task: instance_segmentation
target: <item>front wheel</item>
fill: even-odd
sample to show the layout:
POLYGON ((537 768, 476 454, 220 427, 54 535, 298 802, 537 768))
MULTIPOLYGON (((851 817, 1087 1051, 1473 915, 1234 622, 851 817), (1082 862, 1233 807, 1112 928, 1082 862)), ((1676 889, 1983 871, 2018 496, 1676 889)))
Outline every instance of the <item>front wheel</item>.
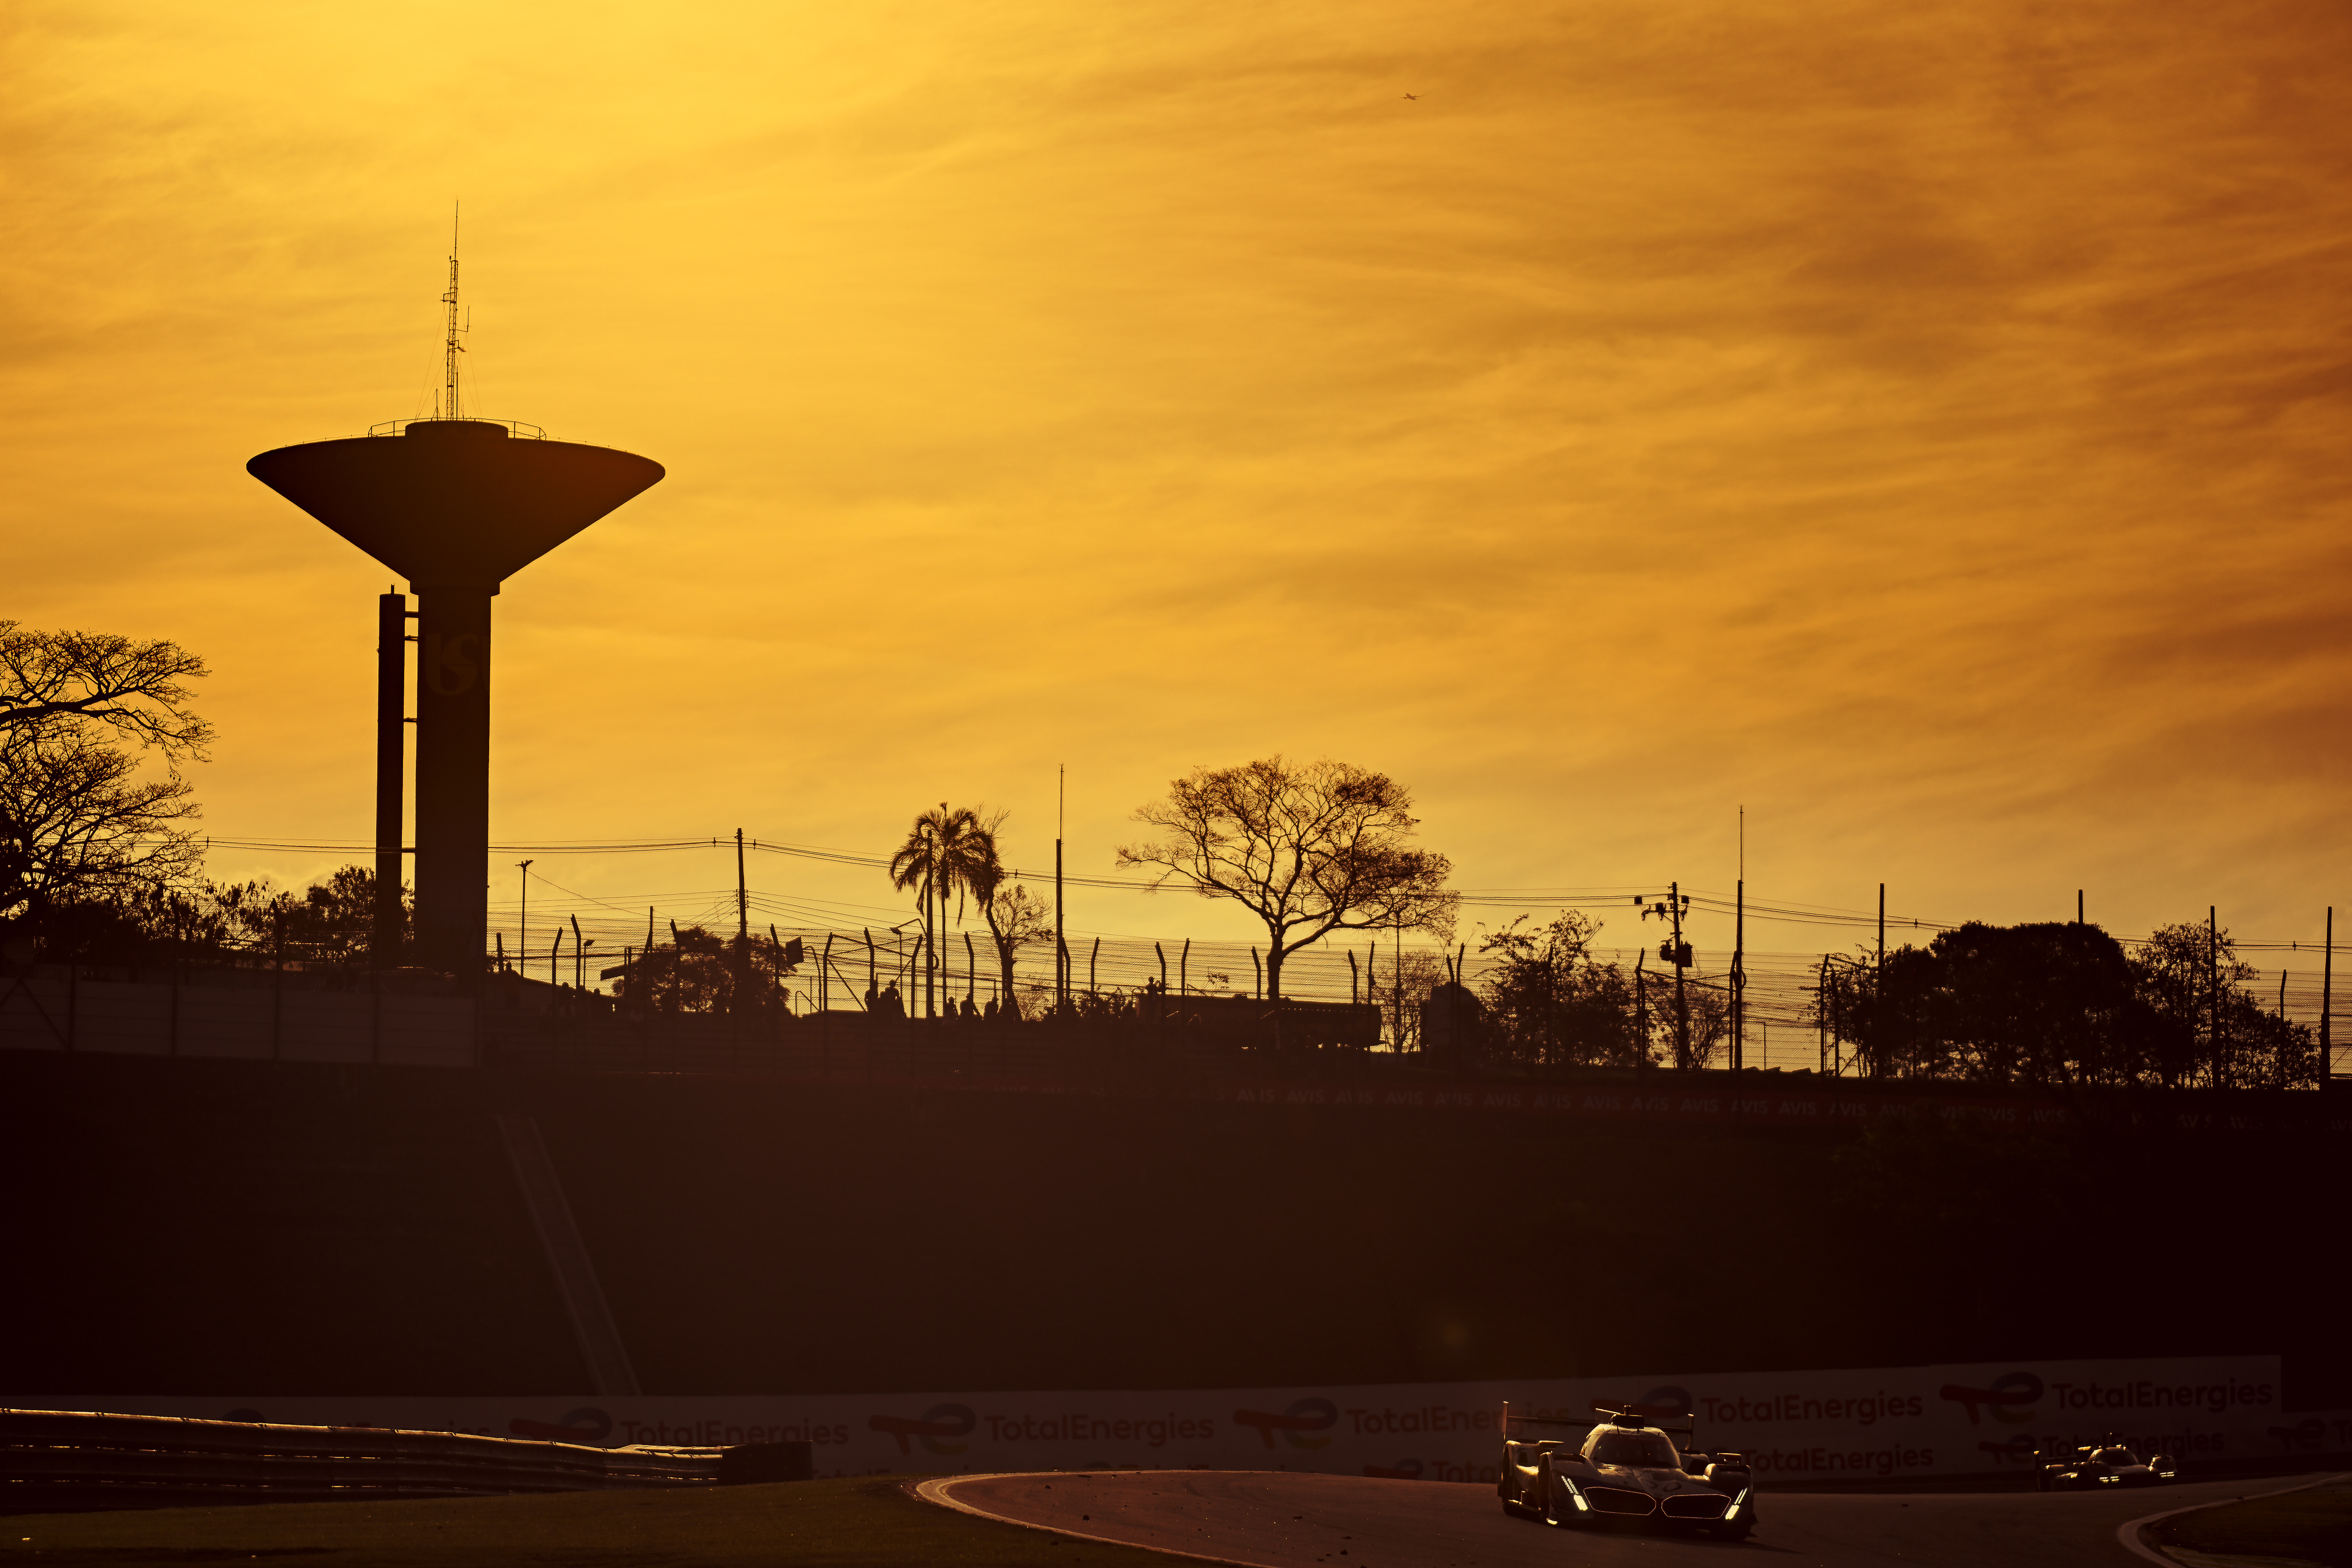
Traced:
POLYGON ((1547 1461, 1539 1468, 1538 1476, 1542 1490, 1542 1517, 1544 1524, 1555 1528, 1561 1528, 1565 1521, 1560 1518, 1558 1504, 1558 1489, 1550 1464, 1547 1461))

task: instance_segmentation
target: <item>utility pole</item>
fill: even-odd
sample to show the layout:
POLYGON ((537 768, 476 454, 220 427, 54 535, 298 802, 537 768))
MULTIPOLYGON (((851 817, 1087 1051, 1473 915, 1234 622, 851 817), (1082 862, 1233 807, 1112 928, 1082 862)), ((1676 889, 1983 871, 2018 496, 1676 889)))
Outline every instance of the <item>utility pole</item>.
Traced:
MULTIPOLYGON (((1694 958, 1690 946, 1683 940, 1682 919, 1689 899, 1679 894, 1678 883, 1671 883, 1668 899, 1649 904, 1643 911, 1643 918, 1657 917, 1671 926, 1671 936, 1659 946, 1660 957, 1674 966, 1675 1021, 1675 1062, 1677 1069, 1688 1068, 1690 1058, 1685 974, 1694 958)), ((1641 895, 1634 896, 1638 904, 1645 902, 1641 895)))
POLYGON ((2221 984, 2219 975, 2217 907, 2209 905, 2209 1031, 2210 1063, 2209 1068, 2210 1086, 2217 1089, 2222 1086, 2222 1047, 2221 1029, 2221 984))
MULTIPOLYGON (((738 865, 738 899, 739 930, 736 957, 737 982, 732 1002, 739 1005, 748 991, 750 980, 750 953, 748 929, 748 899, 743 831, 740 827, 734 831, 738 865)), ((730 1005, 730 1014, 736 1009, 730 1005)))
POLYGON ((1688 946, 1682 939, 1681 916, 1685 901, 1678 894, 1678 882, 1670 884, 1670 910, 1673 920, 1675 967, 1676 1063, 1679 1070, 1689 1066, 1688 1022, 1685 987, 1685 977, 1689 960, 1688 946))
POLYGON ((2330 1014, 2332 1000, 2332 905, 2327 908, 2324 947, 2322 1013, 2319 1031, 2320 1059, 2320 1076, 2323 1085, 2332 1074, 2333 1069, 2330 1033, 2330 1014))
POLYGON ((1873 1007, 1874 1035, 1876 1042, 1874 1051, 1864 1053, 1865 1076, 1874 1076, 1874 1062, 1884 1062, 1889 1049, 1889 1009, 1885 989, 1884 976, 1885 910, 1885 884, 1879 883, 1877 943, 1874 973, 1873 1007))
POLYGON ((528 859, 519 863, 521 907, 519 919, 518 973, 527 976, 528 956, 528 870, 534 861, 528 859))
POLYGON ((1732 1001, 1732 1068, 1736 1072, 1744 1066, 1744 805, 1738 810, 1738 857, 1736 887, 1735 945, 1730 978, 1732 1001))
POLYGON ((1396 978, 1395 994, 1396 1014, 1396 1048, 1400 1052, 1403 1049, 1405 1027, 1405 1015, 1402 934, 1404 928, 1400 915, 1396 929, 1396 978))
POLYGON ((1057 834, 1055 843, 1055 906, 1057 977, 1056 988, 1057 1009, 1066 1012, 1068 1003, 1068 962, 1064 918, 1063 870, 1063 835, 1066 826, 1066 764, 1057 765, 1057 834))
POLYGON ((1733 1068, 1736 1071, 1744 1066, 1744 877, 1736 883, 1735 945, 1731 973, 1733 1027, 1733 1068))
POLYGON ((1818 1051, 1817 1071, 1827 1074, 1830 1064, 1830 998, 1827 982, 1829 955, 1825 954, 1821 963, 1817 978, 1816 1007, 1818 1035, 1818 1051))
POLYGON ((1646 1003, 1646 982, 1643 967, 1647 954, 1645 948, 1637 948, 1636 965, 1634 974, 1636 995, 1636 1071, 1646 1066, 1648 1058, 1649 1030, 1646 1003))

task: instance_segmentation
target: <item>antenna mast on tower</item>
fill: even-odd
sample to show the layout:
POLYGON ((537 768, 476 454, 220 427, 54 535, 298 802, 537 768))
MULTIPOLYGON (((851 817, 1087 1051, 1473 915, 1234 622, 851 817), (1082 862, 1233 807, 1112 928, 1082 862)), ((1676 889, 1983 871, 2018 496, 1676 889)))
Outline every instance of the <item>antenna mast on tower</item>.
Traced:
POLYGON ((458 225, 457 208, 453 204, 453 235, 447 289, 442 298, 446 308, 445 378, 442 405, 436 417, 456 419, 462 417, 460 406, 458 355, 465 350, 461 343, 458 308, 459 286, 459 267, 457 253, 458 225))

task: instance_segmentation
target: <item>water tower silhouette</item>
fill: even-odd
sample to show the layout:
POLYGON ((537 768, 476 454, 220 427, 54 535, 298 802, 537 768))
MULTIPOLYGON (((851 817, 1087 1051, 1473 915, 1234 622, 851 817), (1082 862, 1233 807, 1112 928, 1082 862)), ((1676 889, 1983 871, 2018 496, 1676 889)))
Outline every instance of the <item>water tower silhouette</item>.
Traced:
MULTIPOLYGON (((368 436, 289 445, 256 455, 246 465, 253 476, 368 554, 409 579, 417 599, 415 916, 419 961, 471 986, 483 971, 486 942, 491 601, 502 580, 662 479, 665 470, 652 460, 614 449, 547 440, 531 426, 462 417, 458 389, 457 264, 451 256, 445 391, 433 417, 377 426, 368 436)), ((391 593, 381 603, 377 861, 379 937, 398 923, 405 598, 391 593)))

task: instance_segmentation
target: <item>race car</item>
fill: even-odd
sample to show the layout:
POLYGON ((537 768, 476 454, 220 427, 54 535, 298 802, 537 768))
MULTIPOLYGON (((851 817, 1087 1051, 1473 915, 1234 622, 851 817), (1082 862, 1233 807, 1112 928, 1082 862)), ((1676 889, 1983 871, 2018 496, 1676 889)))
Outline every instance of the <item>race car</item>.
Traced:
POLYGON ((2167 1484, 2177 1479, 2177 1466, 2170 1458, 2160 1454, 2143 1458, 2113 1434, 2099 1443, 2046 1454, 2038 1477, 2040 1490, 2123 1489, 2167 1484))
POLYGON ((1682 1448, 1675 1437, 1695 1437, 1695 1417, 1685 1417, 1680 1426, 1643 1414, 1636 1406, 1593 1407, 1604 1419, 1578 1439, 1537 1437, 1528 1428, 1584 1428, 1585 1422, 1513 1415, 1506 1404, 1503 1425, 1505 1445, 1497 1488, 1506 1512, 1561 1528, 1590 1528, 1616 1524, 1700 1531, 1727 1539, 1744 1539, 1756 1526, 1757 1506, 1751 1469, 1745 1456, 1728 1451, 1709 1454, 1682 1448))

